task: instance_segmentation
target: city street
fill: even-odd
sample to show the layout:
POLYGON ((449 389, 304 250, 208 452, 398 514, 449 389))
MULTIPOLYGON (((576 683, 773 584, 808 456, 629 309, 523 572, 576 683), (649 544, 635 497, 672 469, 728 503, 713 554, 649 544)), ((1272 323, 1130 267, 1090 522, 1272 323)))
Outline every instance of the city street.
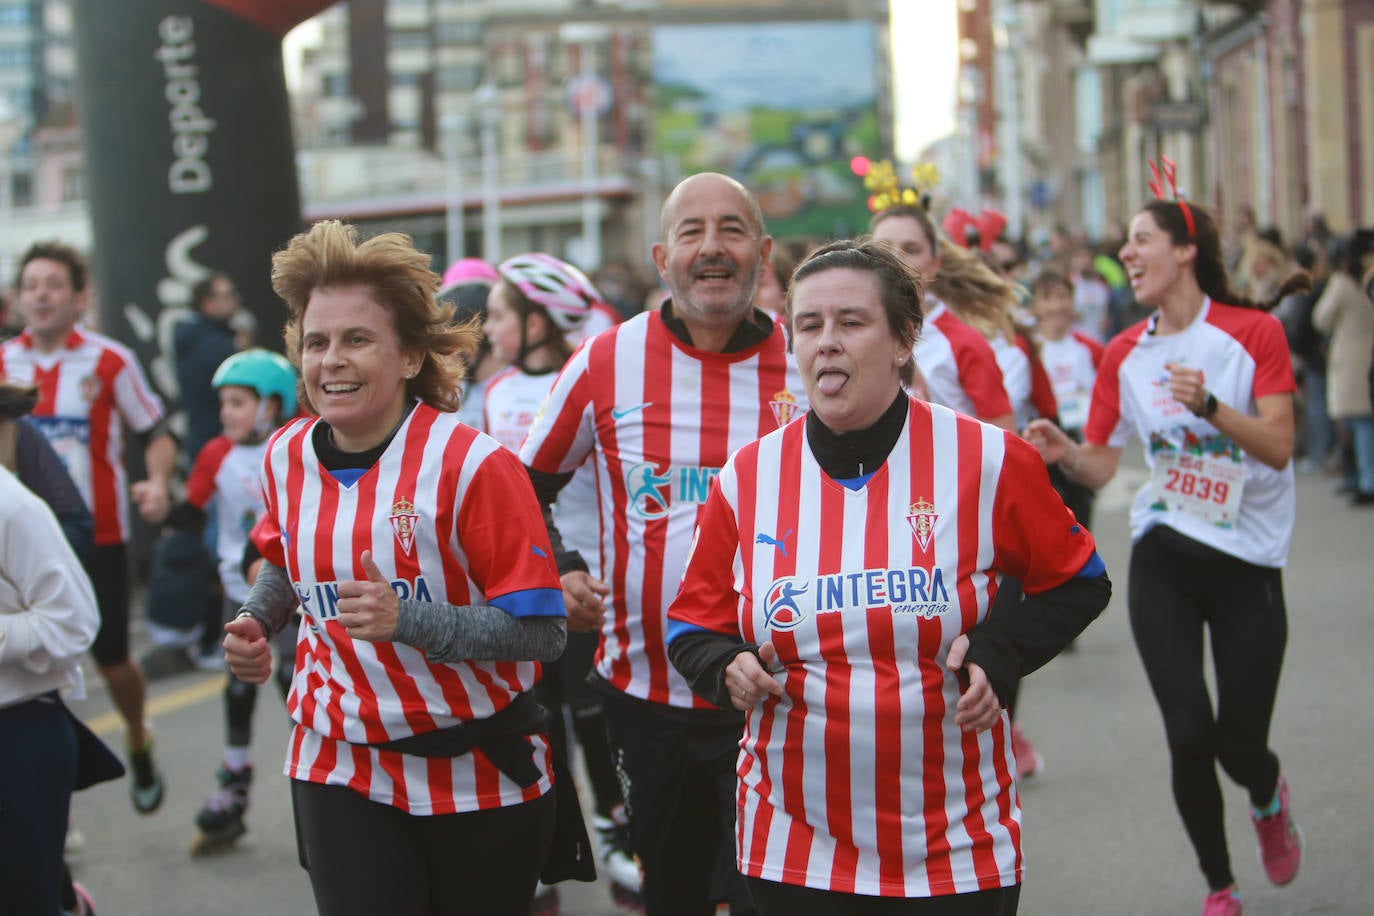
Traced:
MULTIPOLYGON (((1076 648, 1028 679, 1022 691, 1020 721, 1046 759, 1045 771, 1022 784, 1026 869, 1021 914, 1196 914, 1206 890, 1171 799, 1162 727, 1132 643, 1126 614, 1127 492, 1144 478, 1137 458, 1104 493, 1093 529, 1116 586, 1112 605, 1079 641, 1076 648)), ((1292 886, 1274 889, 1262 875, 1242 789, 1224 781, 1230 848, 1247 915, 1369 913, 1370 818, 1374 815, 1374 772, 1369 763, 1374 716, 1363 675, 1374 647, 1374 509, 1350 509, 1333 492, 1334 478, 1318 475, 1298 478, 1299 518, 1285 581, 1290 625, 1288 652, 1272 738, 1292 788, 1293 810, 1308 842, 1302 871, 1292 886)), ((249 831, 234 851, 209 860, 188 857, 194 815, 213 783, 222 743, 220 676, 196 672, 156 682, 151 689, 150 717, 155 726, 159 761, 167 775, 167 799, 160 812, 144 819, 133 812, 124 782, 105 784, 77 795, 73 808, 86 848, 71 858, 76 878, 91 890, 101 916, 300 914, 314 912, 308 879, 296 862, 287 786, 281 770, 286 729, 283 707, 272 688, 261 690, 255 737, 258 774, 248 815, 249 831)), ((123 740, 103 686, 88 662, 89 699, 75 707, 113 746, 123 740)), ((562 912, 568 916, 599 916, 617 912, 604 885, 564 885, 562 912)))

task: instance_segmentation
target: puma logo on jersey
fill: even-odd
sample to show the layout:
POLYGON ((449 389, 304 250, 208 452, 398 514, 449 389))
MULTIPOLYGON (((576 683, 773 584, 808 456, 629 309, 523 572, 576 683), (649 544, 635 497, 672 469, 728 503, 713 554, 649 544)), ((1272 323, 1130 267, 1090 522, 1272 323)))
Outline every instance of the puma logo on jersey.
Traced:
POLYGON ((652 402, 646 402, 622 408, 613 408, 611 411, 612 418, 618 421, 645 409, 652 406, 652 402))
POLYGON ((765 533, 756 533, 756 544, 773 546, 785 557, 789 557, 785 542, 793 532, 793 529, 789 529, 780 540, 773 537, 765 533))

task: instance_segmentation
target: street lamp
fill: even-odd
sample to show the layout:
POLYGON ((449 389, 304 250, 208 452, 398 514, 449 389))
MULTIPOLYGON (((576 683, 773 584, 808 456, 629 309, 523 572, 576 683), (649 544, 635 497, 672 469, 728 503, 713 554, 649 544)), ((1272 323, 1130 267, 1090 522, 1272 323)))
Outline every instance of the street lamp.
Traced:
POLYGON ((10 278, 12 228, 14 211, 13 189, 14 163, 14 150, 25 129, 25 118, 6 97, 0 94, 0 221, 4 227, 5 243, 0 248, 0 278, 10 278))
POLYGON ((462 151, 461 137, 467 120, 462 114, 451 113, 443 116, 440 123, 442 134, 442 146, 445 170, 447 255, 447 264, 454 264, 465 256, 464 217, 462 186, 462 173, 460 155, 462 151))
POLYGON ((606 40, 608 32, 603 26, 586 23, 566 23, 559 28, 559 36, 564 43, 579 45, 580 68, 575 83, 571 86, 570 99, 580 118, 582 197, 582 236, 579 248, 581 265, 588 272, 595 270, 601 262, 600 230, 597 195, 597 149, 599 144, 597 122, 602 110, 609 105, 609 89, 596 74, 594 51, 596 43, 606 40))
POLYGON ((472 94, 479 121, 481 140, 483 187, 483 258, 493 265, 501 261, 501 208, 497 152, 497 129, 501 121, 500 98, 499 90, 494 84, 485 83, 472 94))

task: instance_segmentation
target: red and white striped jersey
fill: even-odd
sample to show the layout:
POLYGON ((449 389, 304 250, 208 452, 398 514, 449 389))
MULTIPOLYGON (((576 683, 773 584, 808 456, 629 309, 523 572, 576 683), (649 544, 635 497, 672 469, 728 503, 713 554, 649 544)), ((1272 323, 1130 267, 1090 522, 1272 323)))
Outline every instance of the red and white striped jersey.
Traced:
POLYGON ((253 444, 239 444, 222 435, 210 440, 199 452, 186 483, 186 499, 192 505, 205 510, 213 500, 216 506, 216 548, 220 578, 226 597, 240 604, 247 600, 249 588, 241 569, 244 549, 249 535, 265 508, 261 484, 261 471, 267 447, 266 441, 253 444))
POLYGON ((1039 340, 1040 356, 1053 388, 1060 423, 1066 430, 1081 430, 1086 423, 1091 396, 1098 368, 1104 353, 1104 346, 1087 335, 1077 331, 1072 331, 1059 340, 1039 340))
POLYGON ((60 349, 48 354, 34 350, 30 334, 26 332, 4 343, 0 350, 0 374, 15 382, 38 386, 39 400, 29 419, 42 430, 61 459, 94 516, 95 542, 99 545, 120 544, 129 538, 129 494, 124 462, 125 429, 144 434, 165 414, 162 402, 149 385, 133 352, 110 338, 88 330, 74 329, 60 349))
POLYGON ((734 454, 713 487, 680 591, 669 612, 673 626, 697 627, 761 644, 771 640, 783 666, 781 699, 770 698, 748 711, 738 764, 738 866, 745 875, 846 893, 902 897, 945 895, 1012 885, 1021 880, 1020 812, 1007 716, 982 733, 965 732, 953 721, 960 683, 943 662, 954 639, 986 618, 1002 574, 1022 579, 1027 593, 1039 593, 1074 577, 1094 555, 1094 542, 1058 500, 1038 453, 1018 437, 947 409, 912 399, 904 431, 883 466, 861 487, 853 490, 824 475, 807 441, 805 423, 796 423, 734 454))
MULTIPOLYGON (((493 377, 488 385, 484 409, 486 416, 486 432, 517 454, 536 416, 546 400, 555 379, 554 373, 532 375, 516 367, 510 367, 493 377)), ((560 492, 553 510, 556 523, 566 549, 578 551, 588 566, 589 573, 595 578, 600 578, 599 502, 594 469, 591 464, 583 464, 560 492)))
POLYGON ((978 331, 963 322, 942 303, 929 296, 923 324, 914 349, 914 360, 926 380, 931 401, 974 417, 989 419, 1013 413, 1013 409, 1003 384, 1003 376, 991 346, 978 331))
POLYGON ((631 696, 680 707, 706 706, 667 661, 664 632, 666 610, 677 589, 699 513, 715 476, 731 452, 802 415, 806 405, 803 386, 777 327, 765 341, 734 353, 715 353, 695 349, 674 336, 657 311, 642 313, 586 342, 563 368, 520 453, 524 463, 544 473, 567 473, 593 457, 600 497, 602 578, 610 587, 609 607, 597 661, 597 672, 612 685, 631 696))
POLYGON ((493 715, 535 684, 540 672, 536 662, 488 662, 430 663, 422 651, 397 642, 354 641, 337 621, 338 583, 366 578, 359 557, 367 549, 400 598, 501 606, 518 617, 521 598, 552 589, 559 614, 562 610, 560 584, 540 511, 527 475, 516 457, 489 437, 422 403, 413 409, 378 462, 351 486, 344 486, 319 463, 310 432, 318 420, 297 420, 272 437, 262 473, 268 513, 253 535, 267 560, 286 566, 304 611, 287 708, 296 723, 284 772, 291 778, 352 788, 372 800, 423 816, 508 806, 539 797, 550 787, 548 746, 543 736, 530 736, 542 778, 525 791, 499 771, 479 749, 454 759, 413 757, 365 746, 493 715))
POLYGON ((1142 442, 1153 477, 1138 492, 1131 511, 1132 538, 1137 540, 1154 525, 1163 523, 1189 537, 1253 564, 1278 568, 1286 563, 1295 512, 1295 487, 1292 463, 1277 471, 1244 452, 1206 420, 1196 417, 1169 393, 1167 362, 1202 370, 1204 385, 1222 404, 1256 416, 1258 399, 1268 395, 1293 393, 1296 387, 1287 341, 1280 321, 1266 312, 1214 302, 1208 298, 1193 323, 1180 333, 1163 336, 1152 334, 1154 316, 1123 331, 1109 343, 1098 373, 1084 436, 1086 442, 1123 448, 1133 432, 1142 442), (1228 503, 1239 491, 1239 502, 1232 513, 1228 503))

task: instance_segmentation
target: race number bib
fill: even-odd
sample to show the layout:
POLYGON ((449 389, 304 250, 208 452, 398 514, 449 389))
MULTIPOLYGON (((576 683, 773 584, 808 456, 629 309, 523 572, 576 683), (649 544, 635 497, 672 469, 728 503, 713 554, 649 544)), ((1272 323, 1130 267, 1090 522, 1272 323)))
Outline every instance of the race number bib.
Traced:
POLYGON ((1162 451, 1155 454, 1152 480, 1157 506, 1166 510, 1190 515, 1223 528, 1233 528, 1238 517, 1245 478, 1244 464, 1228 455, 1217 456, 1184 454, 1178 451, 1162 451))
POLYGON ((47 416, 30 416, 30 421, 43 433, 89 507, 93 509, 91 483, 90 427, 88 421, 76 418, 47 416))
POLYGON ((1082 429, 1086 424, 1091 396, 1089 391, 1076 390, 1060 396, 1057 404, 1060 426, 1067 430, 1075 430, 1082 429))

